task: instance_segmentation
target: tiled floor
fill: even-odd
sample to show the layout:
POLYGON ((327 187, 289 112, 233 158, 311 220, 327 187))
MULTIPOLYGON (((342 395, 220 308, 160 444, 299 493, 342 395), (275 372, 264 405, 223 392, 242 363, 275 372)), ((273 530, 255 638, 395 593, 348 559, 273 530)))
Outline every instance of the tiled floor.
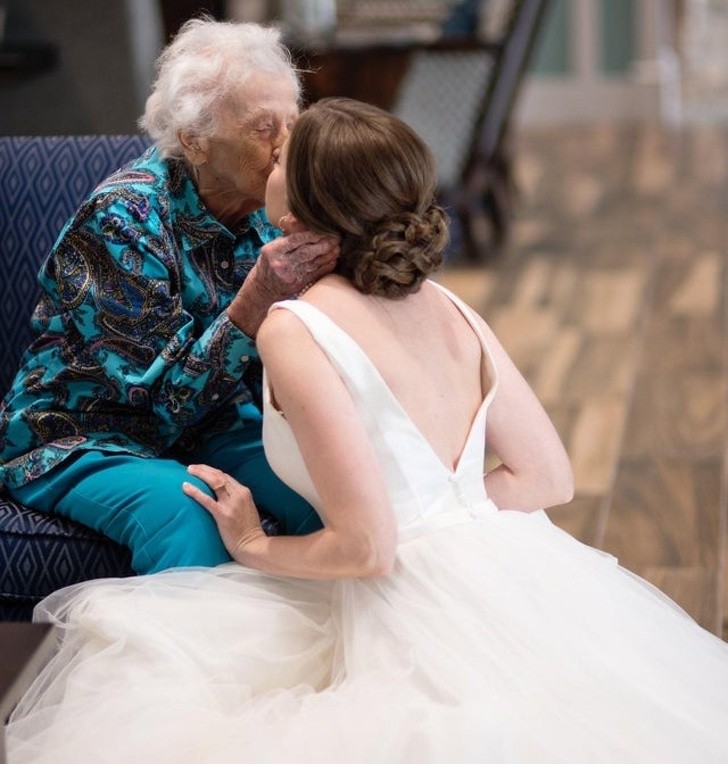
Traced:
POLYGON ((576 478, 576 498, 570 505, 550 511, 553 520, 583 540, 617 555, 623 564, 660 586, 705 626, 728 637, 728 584, 726 468, 728 369, 727 281, 728 233, 728 129, 713 126, 672 133, 656 125, 584 127, 521 133, 518 138, 516 172, 522 194, 510 242, 499 258, 480 268, 446 268, 440 279, 469 301, 491 324, 552 415, 570 453, 576 478))

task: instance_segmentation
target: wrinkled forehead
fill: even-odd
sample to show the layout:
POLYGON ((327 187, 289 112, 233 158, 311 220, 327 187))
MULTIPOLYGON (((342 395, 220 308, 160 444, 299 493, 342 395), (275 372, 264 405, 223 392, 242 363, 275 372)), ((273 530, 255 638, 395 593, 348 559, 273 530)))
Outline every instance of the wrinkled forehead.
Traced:
POLYGON ((295 81, 289 76, 264 72, 254 72, 237 88, 232 91, 226 102, 229 111, 239 118, 262 112, 268 112, 282 119, 286 119, 297 116, 299 111, 299 91, 295 81))

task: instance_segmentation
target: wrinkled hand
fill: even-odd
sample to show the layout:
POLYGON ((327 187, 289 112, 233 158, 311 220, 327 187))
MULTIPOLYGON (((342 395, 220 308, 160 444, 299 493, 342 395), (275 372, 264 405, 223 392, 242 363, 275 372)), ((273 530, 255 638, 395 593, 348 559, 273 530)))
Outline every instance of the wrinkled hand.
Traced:
POLYGON ((268 310, 274 302, 291 297, 333 270, 339 255, 339 242, 338 238, 307 231, 292 215, 287 215, 279 221, 285 235, 263 246, 258 259, 227 311, 231 321, 249 336, 254 337, 268 310))
POLYGON ((217 525, 222 541, 233 559, 237 559, 241 551, 252 541, 265 535, 261 525, 259 515, 249 489, 219 469, 204 465, 189 465, 188 472, 208 485, 216 495, 214 499, 191 483, 184 482, 182 487, 185 494, 194 499, 211 514, 217 525))
POLYGON ((338 237, 312 233, 290 213, 280 219, 278 225, 285 235, 263 247, 258 262, 258 271, 256 278, 261 279, 275 290, 277 284, 278 299, 290 297, 331 271, 335 266, 339 253, 339 241, 338 237))
POLYGON ((331 271, 335 266, 339 251, 338 240, 332 237, 305 231, 298 231, 277 239, 264 246, 253 270, 249 276, 253 276, 260 286, 268 291, 278 299, 290 297, 331 271))

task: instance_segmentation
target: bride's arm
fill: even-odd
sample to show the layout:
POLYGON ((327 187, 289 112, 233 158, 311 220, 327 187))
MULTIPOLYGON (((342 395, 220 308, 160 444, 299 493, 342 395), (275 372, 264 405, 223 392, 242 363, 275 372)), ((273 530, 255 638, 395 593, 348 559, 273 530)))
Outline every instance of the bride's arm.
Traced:
POLYGON ((481 327, 498 372, 499 385, 488 412, 486 435, 487 447, 497 455, 502 464, 485 474, 486 492, 500 508, 531 511, 569 502, 573 496, 573 474, 567 453, 550 419, 532 390, 487 324, 481 321, 481 327))
POLYGON ((302 323, 290 311, 276 310, 264 322, 256 340, 277 405, 290 425, 322 503, 319 508, 325 528, 305 536, 267 537, 261 529, 249 491, 218 470, 198 465, 191 467, 190 472, 204 480, 214 489, 224 480, 228 488, 214 499, 188 483, 183 489, 213 514, 227 548, 235 559, 245 566, 280 575, 319 579, 387 575, 393 566, 397 539, 394 515, 388 499, 381 470, 350 395, 341 379, 302 323))

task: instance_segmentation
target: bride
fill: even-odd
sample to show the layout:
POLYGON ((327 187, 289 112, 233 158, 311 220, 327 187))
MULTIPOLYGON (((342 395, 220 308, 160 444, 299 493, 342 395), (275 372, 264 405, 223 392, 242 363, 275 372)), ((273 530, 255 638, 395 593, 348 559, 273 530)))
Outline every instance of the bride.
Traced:
POLYGON ((342 238, 338 270, 312 286, 299 299, 275 304, 256 338, 265 367, 264 442, 272 468, 319 511, 325 528, 305 537, 267 537, 248 490, 217 469, 192 464, 188 470, 213 489, 210 495, 187 483, 181 488, 211 513, 235 562, 212 569, 179 569, 137 578, 90 582, 54 594, 38 607, 35 619, 54 622, 60 633, 58 651, 15 711, 8 730, 9 762, 263 762, 460 763, 728 762, 728 645, 701 628, 661 592, 619 566, 613 557, 580 543, 550 523, 541 508, 569 501, 573 488, 568 458, 548 417, 488 326, 454 295, 426 278, 438 268, 448 232, 444 212, 432 203, 435 179, 432 156, 417 135, 399 120, 373 107, 340 98, 316 103, 300 117, 267 186, 266 212, 287 231, 303 226, 342 238), (483 477, 485 440, 502 463, 483 477))

